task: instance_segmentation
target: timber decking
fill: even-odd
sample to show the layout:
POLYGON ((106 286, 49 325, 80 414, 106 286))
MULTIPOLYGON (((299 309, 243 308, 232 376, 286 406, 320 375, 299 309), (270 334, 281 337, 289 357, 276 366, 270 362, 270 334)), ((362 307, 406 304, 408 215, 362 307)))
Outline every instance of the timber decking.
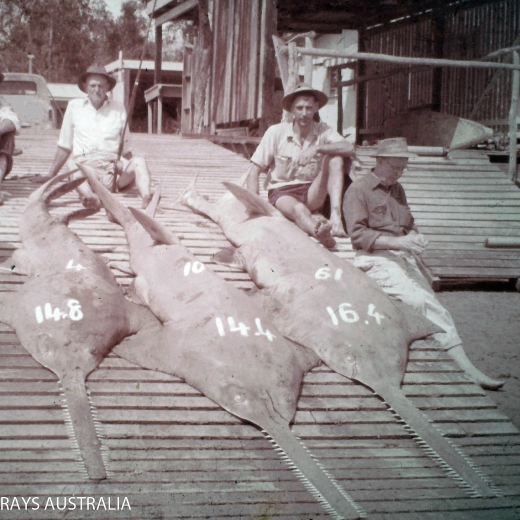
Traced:
MULTIPOLYGON (((0 494, 4 497, 39 496, 40 509, 29 511, 1 510, 1 518, 115 518, 308 519, 329 518, 257 429, 226 412, 178 378, 139 368, 110 354, 87 379, 92 401, 97 410, 111 477, 104 483, 87 482, 67 435, 57 378, 26 353, 9 327, 0 324, 0 494), (117 497, 128 497, 132 510, 111 511, 87 509, 63 511, 44 509, 48 497, 69 497, 73 495, 111 498, 114 509, 117 497)), ((426 456, 383 402, 366 388, 320 366, 306 376, 293 429, 373 520, 511 520, 520 517, 520 433, 480 388, 468 381, 449 357, 426 342, 415 342, 412 346, 403 389, 446 436, 450 437, 501 490, 504 498, 471 499, 426 456)), ((247 161, 226 150, 202 140, 183 140, 177 137, 137 135, 135 147, 146 155, 155 183, 162 183, 163 207, 173 207, 178 195, 198 172, 198 190, 213 197, 223 193, 220 180, 236 180, 247 168, 247 161)), ((17 228, 25 200, 34 187, 25 179, 26 174, 46 173, 51 163, 57 135, 23 135, 16 141, 25 153, 16 159, 14 171, 2 186, 10 194, 0 210, 0 257, 8 257, 19 244, 17 228)), ((191 250, 226 279, 243 289, 253 287, 246 274, 211 263, 211 254, 228 244, 216 225, 205 218, 180 210, 163 209, 157 218, 181 236, 191 250)), ((128 262, 128 251, 122 230, 100 214, 70 225, 88 245, 115 261, 128 262)), ((75 194, 69 194, 53 206, 52 212, 59 215, 80 207, 75 194)), ((25 277, 1 274, 0 293, 17 290, 25 277)), ((133 193, 116 195, 127 204, 139 207, 140 201, 133 193)), ((130 278, 114 271, 122 286, 128 285, 130 278)), ((348 241, 342 241, 340 249, 348 253, 348 241)))

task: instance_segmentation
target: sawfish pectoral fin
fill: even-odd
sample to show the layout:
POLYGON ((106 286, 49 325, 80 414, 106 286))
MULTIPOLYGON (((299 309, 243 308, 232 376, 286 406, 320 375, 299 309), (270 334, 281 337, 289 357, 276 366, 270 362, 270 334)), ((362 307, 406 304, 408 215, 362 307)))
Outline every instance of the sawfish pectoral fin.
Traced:
POLYGON ((102 455, 102 446, 99 437, 99 433, 93 415, 93 411, 86 388, 84 375, 78 371, 74 371, 70 374, 67 374, 60 378, 63 389, 66 407, 66 421, 71 439, 76 442, 87 471, 88 477, 93 480, 102 480, 107 478, 107 474, 104 461, 102 455))
POLYGON ((356 520, 366 517, 365 513, 352 499, 326 469, 313 457, 308 449, 292 432, 288 426, 271 422, 268 426, 263 423, 263 432, 288 465, 296 474, 306 488, 332 517, 336 519, 356 520))
POLYGON ((23 249, 18 249, 14 251, 11 257, 6 260, 0 264, 0 272, 8 272, 12 274, 25 275, 29 275, 29 267, 31 263, 31 256, 27 250, 23 249))
POLYGON ((129 208, 129 209, 133 215, 153 239, 157 242, 162 244, 173 245, 181 244, 180 240, 164 226, 143 212, 134 208, 129 208))
POLYGON ((412 307, 398 300, 391 300, 401 311, 406 323, 406 329, 408 330, 410 337, 410 341, 412 341, 423 338, 441 332, 446 332, 442 328, 432 322, 427 318, 423 316, 412 308, 412 307))
POLYGON ((161 323, 149 309, 141 305, 125 299, 125 303, 129 320, 129 326, 130 334, 139 335, 140 339, 149 332, 152 336, 155 332, 161 331, 163 327, 161 323))

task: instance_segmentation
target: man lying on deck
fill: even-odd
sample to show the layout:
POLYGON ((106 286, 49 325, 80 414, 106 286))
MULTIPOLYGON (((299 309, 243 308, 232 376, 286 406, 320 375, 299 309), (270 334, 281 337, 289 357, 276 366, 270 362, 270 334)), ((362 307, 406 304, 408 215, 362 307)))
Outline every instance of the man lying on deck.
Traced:
MULTIPOLYGON (((87 94, 86 98, 74 99, 69 102, 64 117, 54 161, 47 176, 37 176, 32 178, 33 182, 44 182, 55 176, 66 162, 69 171, 77 168, 75 163, 85 164, 96 170, 100 180, 108 190, 114 191, 116 186, 120 190, 130 187, 135 181, 143 201, 142 208, 146 207, 151 199, 150 186, 150 176, 144 158, 133 156, 127 148, 126 136, 122 156, 118 161, 118 153, 127 115, 123 106, 106 96, 114 87, 117 81, 106 73, 103 66, 91 66, 78 80, 78 87, 87 94)), ((101 203, 88 184, 84 183, 77 189, 84 207, 101 207, 101 203)), ((82 173, 77 172, 74 177, 81 177, 82 173)))
MULTIPOLYGON (((4 99, 0 96, 0 187, 3 180, 11 171, 13 163, 13 155, 15 143, 15 136, 20 130, 21 126, 17 115, 4 99)), ((0 206, 4 203, 2 195, 0 191, 0 206)), ((0 83, 4 80, 4 75, 0 72, 0 83)))
POLYGON ((334 247, 335 243, 333 236, 346 236, 341 217, 341 200, 343 185, 343 157, 353 155, 354 151, 353 145, 324 123, 314 121, 314 115, 327 103, 328 98, 324 93, 305 84, 300 84, 294 91, 283 98, 282 105, 284 109, 291 112, 294 118, 292 123, 286 122, 271 126, 266 132, 253 156, 247 180, 247 189, 259 194, 259 174, 268 171, 266 182, 269 202, 307 233, 317 239, 326 247, 334 247), (330 222, 322 216, 311 214, 321 209, 324 203, 328 193, 331 203, 331 213, 330 222))
POLYGON ((403 187, 398 181, 407 166, 408 158, 417 156, 408 150, 406 138, 391 138, 379 141, 376 154, 376 166, 371 172, 351 184, 344 197, 343 208, 348 231, 353 247, 357 250, 354 264, 372 278, 389 295, 411 306, 445 331, 434 335, 435 339, 475 383, 486 389, 495 390, 503 386, 504 382, 491 379, 477 369, 466 355, 451 315, 440 303, 416 264, 415 255, 420 255, 428 245, 426 237, 418 231, 408 205, 403 187))

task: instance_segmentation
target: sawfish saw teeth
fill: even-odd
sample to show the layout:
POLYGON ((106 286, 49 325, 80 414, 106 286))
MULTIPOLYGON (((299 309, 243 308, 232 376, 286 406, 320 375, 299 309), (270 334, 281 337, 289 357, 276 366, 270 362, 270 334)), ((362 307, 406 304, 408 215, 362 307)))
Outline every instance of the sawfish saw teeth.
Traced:
MULTIPOLYGON (((321 493, 308 478, 298 467, 267 431, 261 430, 266 438, 273 446, 275 451, 281 454, 282 459, 302 483, 307 490, 317 501, 330 516, 336 520, 346 520, 344 516, 334 509, 321 493)), ((360 518, 366 518, 367 514, 348 494, 340 485, 336 479, 324 467, 311 452, 309 448, 294 434, 295 438, 316 464, 327 477, 337 490, 349 503, 356 511, 360 518)))

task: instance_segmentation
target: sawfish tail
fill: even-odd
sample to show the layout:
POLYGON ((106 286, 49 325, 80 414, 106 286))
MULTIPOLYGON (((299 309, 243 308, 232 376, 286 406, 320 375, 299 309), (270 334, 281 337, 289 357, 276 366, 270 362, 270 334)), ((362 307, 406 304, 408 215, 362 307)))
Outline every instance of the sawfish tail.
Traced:
POLYGON ((261 431, 274 446, 281 456, 302 482, 307 489, 330 515, 334 520, 355 520, 366 518, 366 514, 343 489, 327 470, 313 457, 308 449, 290 430, 288 426, 283 426, 272 422, 267 429, 261 431))
POLYGON ((372 384, 373 389, 387 402, 392 412, 398 415, 405 425, 405 429, 409 432, 421 448, 434 460, 438 463, 448 476, 452 478, 473 497, 494 497, 501 496, 500 492, 473 462, 435 427, 421 411, 416 408, 400 389, 394 388, 377 388, 372 384))
POLYGON ((89 478, 93 480, 102 480, 107 478, 107 473, 105 463, 103 459, 103 448, 99 439, 102 435, 98 427, 98 422, 95 418, 95 411, 92 406, 86 389, 84 377, 80 372, 76 371, 61 379, 64 401, 64 410, 69 437, 77 448, 84 464, 89 478))

